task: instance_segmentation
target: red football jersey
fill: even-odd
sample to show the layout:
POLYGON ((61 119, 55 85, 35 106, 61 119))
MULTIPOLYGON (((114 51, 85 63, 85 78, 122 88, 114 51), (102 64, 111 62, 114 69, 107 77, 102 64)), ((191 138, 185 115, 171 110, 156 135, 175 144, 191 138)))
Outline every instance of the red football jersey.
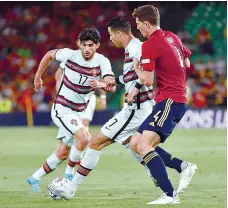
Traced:
POLYGON ((142 65, 144 71, 151 71, 155 70, 158 88, 155 99, 156 102, 160 102, 168 98, 170 98, 177 102, 183 103, 187 103, 187 99, 186 92, 187 91, 186 84, 186 69, 184 63, 184 58, 189 57, 191 53, 188 48, 186 48, 178 37, 170 31, 166 31, 159 29, 154 32, 149 38, 149 39, 144 42, 142 46, 142 65))

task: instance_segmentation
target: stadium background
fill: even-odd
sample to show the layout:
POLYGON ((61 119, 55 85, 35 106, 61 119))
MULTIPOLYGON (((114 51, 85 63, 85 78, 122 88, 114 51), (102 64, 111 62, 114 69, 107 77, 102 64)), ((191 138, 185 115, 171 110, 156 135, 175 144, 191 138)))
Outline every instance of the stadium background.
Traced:
MULTIPOLYGON (((118 15, 126 17, 132 24, 133 34, 143 40, 136 28, 135 22, 131 17, 132 10, 137 6, 151 3, 159 8, 161 15, 161 27, 166 30, 170 30, 177 33, 183 41, 193 52, 191 68, 187 71, 188 97, 190 108, 180 126, 188 129, 177 129, 165 145, 172 153, 197 164, 200 170, 193 180, 191 186, 181 198, 184 204, 177 207, 205 207, 210 208, 226 206, 226 139, 227 73, 227 2, 221 2, 4 2, 0 1, 0 126, 5 126, 0 129, 1 168, 0 175, 0 207, 9 208, 18 207, 60 207, 64 206, 85 207, 146 207, 144 203, 158 197, 160 193, 157 189, 153 189, 146 174, 139 165, 134 162, 122 147, 115 145, 105 150, 97 169, 91 175, 81 189, 75 200, 67 204, 63 202, 55 203, 49 199, 45 186, 56 176, 60 176, 64 170, 64 165, 42 181, 43 193, 35 195, 29 192, 29 188, 25 182, 26 178, 44 162, 49 153, 53 152, 56 143, 55 138, 57 131, 55 126, 47 127, 52 124, 50 113, 51 105, 55 97, 55 85, 54 74, 58 66, 57 61, 51 64, 46 74, 43 75, 44 87, 40 92, 34 94, 33 85, 34 74, 43 55, 50 49, 66 47, 77 49, 76 40, 82 28, 95 26, 100 32, 102 39, 98 52, 103 54, 110 58, 114 71, 117 75, 121 73, 123 62, 123 50, 114 48, 109 40, 106 23, 110 18, 118 15), (26 128, 27 124, 32 125, 31 119, 33 115, 33 125, 40 125, 45 127, 26 128), (23 127, 5 127, 14 125, 23 127)), ((118 87, 118 92, 114 94, 108 94, 108 109, 103 112, 96 111, 93 123, 101 125, 120 109, 123 98, 123 89, 118 87)), ((178 179, 177 174, 171 171, 171 177, 177 186, 178 179)), ((99 127, 94 126, 90 129, 92 135, 99 131, 99 127)))
MULTIPOLYGON (((54 74, 58 66, 57 61, 52 64, 45 75, 43 75, 44 85, 43 89, 39 93, 34 93, 33 86, 34 75, 41 59, 48 50, 66 47, 77 49, 76 42, 78 35, 83 28, 88 27, 96 27, 102 35, 101 46, 97 51, 107 56, 111 60, 114 72, 118 75, 121 74, 123 62, 123 49, 118 49, 113 46, 109 40, 106 23, 112 17, 118 15, 128 18, 132 25, 134 35, 142 40, 144 40, 136 28, 135 22, 131 17, 131 13, 136 6, 148 3, 146 2, 114 2, 110 5, 109 2, 93 2, 89 3, 77 2, 7 2, 1 2, 0 31, 1 32, 0 43, 1 50, 0 55, 0 113, 15 113, 10 115, 3 115, 1 125, 26 125, 26 119, 25 114, 17 112, 25 112, 31 108, 34 113, 35 124, 40 125, 46 125, 51 123, 49 114, 44 112, 50 112, 51 106, 55 97, 55 83, 54 74), (19 122, 18 115, 21 117, 19 122)), ((163 29, 170 30, 177 33, 185 44, 190 48, 193 53, 191 58, 192 64, 187 73, 188 79, 188 98, 190 106, 197 109, 220 107, 226 107, 227 103, 227 73, 226 69, 227 65, 226 61, 227 57, 227 39, 226 2, 206 2, 202 3, 198 2, 153 2, 161 11, 161 26, 163 29)), ((105 118, 112 116, 113 112, 121 108, 123 97, 123 87, 119 87, 117 93, 113 94, 108 94, 108 110, 104 113, 98 115, 105 118)), ((102 124, 106 120, 98 120, 94 119, 93 124, 102 124)), ((196 115, 202 115, 197 110, 196 115)), ((213 119, 215 119, 217 112, 216 110, 213 119)))

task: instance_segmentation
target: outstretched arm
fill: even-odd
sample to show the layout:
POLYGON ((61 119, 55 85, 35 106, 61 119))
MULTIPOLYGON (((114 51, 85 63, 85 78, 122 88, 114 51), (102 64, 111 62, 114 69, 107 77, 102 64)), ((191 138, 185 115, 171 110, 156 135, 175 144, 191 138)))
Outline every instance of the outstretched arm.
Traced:
POLYGON ((63 69, 62 69, 59 67, 56 72, 55 74, 56 86, 56 92, 58 92, 61 82, 61 81, 63 74, 63 69))
POLYGON ((35 91, 38 91, 42 86, 43 82, 41 78, 42 75, 45 71, 49 65, 53 60, 55 56, 55 54, 57 50, 58 49, 54 50, 48 51, 42 59, 40 63, 37 71, 35 75, 34 83, 34 87, 35 91))

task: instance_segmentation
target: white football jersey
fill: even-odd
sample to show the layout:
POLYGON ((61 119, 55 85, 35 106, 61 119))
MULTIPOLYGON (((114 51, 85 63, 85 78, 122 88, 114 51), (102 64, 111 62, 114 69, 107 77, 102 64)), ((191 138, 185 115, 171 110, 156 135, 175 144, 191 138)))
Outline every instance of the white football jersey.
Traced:
MULTIPOLYGON (((142 53, 142 43, 139 39, 135 38, 133 38, 125 49, 125 57, 123 71, 123 79, 125 86, 125 95, 132 91, 134 89, 136 82, 140 83, 140 81, 135 71, 134 70, 133 62, 133 58, 135 58, 140 62, 141 57, 142 53)), ((146 103, 151 102, 155 102, 152 100, 153 94, 153 87, 148 87, 144 86, 140 89, 140 93, 137 96, 136 101, 131 105, 130 105, 126 103, 124 104, 124 108, 131 109, 138 109, 143 108, 147 106, 146 103)))
POLYGON ((91 60, 87 61, 83 58, 81 50, 73 50, 66 48, 57 50, 55 56, 56 60, 62 62, 61 68, 64 68, 64 73, 59 90, 54 103, 54 109, 62 110, 62 111, 71 109, 71 110, 79 112, 83 112, 86 108, 89 102, 90 98, 95 91, 90 87, 89 82, 93 79, 98 80, 102 77, 103 78, 106 76, 114 76, 109 59, 98 53, 95 53, 93 58, 91 60))

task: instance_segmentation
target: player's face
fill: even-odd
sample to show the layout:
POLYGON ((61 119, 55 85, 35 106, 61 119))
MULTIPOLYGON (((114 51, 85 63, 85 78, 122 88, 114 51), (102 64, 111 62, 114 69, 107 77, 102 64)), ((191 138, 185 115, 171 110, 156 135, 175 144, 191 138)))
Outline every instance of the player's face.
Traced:
POLYGON ((95 44, 93 41, 89 40, 90 41, 85 41, 80 43, 80 49, 82 50, 82 54, 85 60, 89 60, 92 59, 96 51, 99 46, 99 42, 98 44, 95 44))
POLYGON ((137 28, 144 37, 147 38, 149 37, 149 33, 147 32, 148 28, 147 29, 147 24, 144 22, 139 21, 139 20, 137 17, 136 20, 137 28))
POLYGON ((108 32, 110 36, 110 39, 114 45, 118 48, 121 48, 122 46, 120 34, 119 35, 118 31, 112 31, 110 27, 108 27, 108 32))

